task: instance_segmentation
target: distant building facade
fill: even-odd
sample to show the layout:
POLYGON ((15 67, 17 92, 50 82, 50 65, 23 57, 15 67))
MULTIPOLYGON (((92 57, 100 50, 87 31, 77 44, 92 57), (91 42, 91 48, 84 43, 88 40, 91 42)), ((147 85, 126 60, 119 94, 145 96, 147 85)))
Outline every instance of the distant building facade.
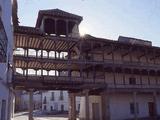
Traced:
MULTIPOLYGON (((68 112, 69 108, 68 97, 68 92, 66 91, 62 91, 56 90, 58 91, 51 91, 43 92, 42 95, 42 110, 43 112, 52 113, 61 113, 68 112)), ((79 112, 80 108, 80 97, 77 97, 76 100, 76 111, 79 112)))
MULTIPOLYGON (((27 111, 29 108, 29 96, 28 92, 24 91, 16 91, 16 94, 15 97, 16 95, 15 100, 15 112, 27 111)), ((42 106, 42 92, 37 91, 33 93, 33 109, 36 110, 41 110, 42 106)))
POLYGON ((9 84, 11 83, 12 77, 12 66, 13 44, 13 33, 11 20, 12 16, 12 1, 10 0, 0 0, 0 120, 10 120, 13 116, 13 102, 12 104, 13 98, 13 92, 10 87, 9 84))

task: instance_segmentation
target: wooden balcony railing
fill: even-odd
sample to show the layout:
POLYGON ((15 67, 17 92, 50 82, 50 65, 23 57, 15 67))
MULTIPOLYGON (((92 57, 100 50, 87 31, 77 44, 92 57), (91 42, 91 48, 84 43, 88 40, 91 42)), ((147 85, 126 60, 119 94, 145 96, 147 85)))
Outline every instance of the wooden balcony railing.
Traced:
POLYGON ((159 69, 160 65, 160 64, 156 63, 155 64, 151 63, 145 63, 133 61, 132 62, 128 61, 114 60, 116 61, 114 61, 110 59, 105 59, 104 61, 94 60, 88 60, 82 59, 84 60, 77 59, 73 59, 61 58, 49 57, 49 58, 45 56, 41 58, 39 55, 36 59, 36 56, 32 55, 29 55, 28 58, 26 56, 19 54, 15 54, 14 56, 15 60, 17 59, 24 60, 29 58, 32 62, 33 61, 38 59, 46 62, 49 61, 47 62, 51 62, 51 61, 56 63, 56 62, 58 63, 63 62, 61 63, 65 63, 67 64, 68 62, 72 63, 76 63, 76 64, 80 63, 89 64, 104 64, 102 65, 107 64, 121 65, 125 65, 135 67, 133 66, 137 67, 135 66, 141 67, 139 66, 144 67, 156 68, 158 67, 159 69))
POLYGON ((27 76, 19 75, 15 75, 14 77, 14 81, 17 82, 22 82, 26 81, 27 83, 27 79, 30 83, 31 81, 35 83, 38 82, 44 82, 56 84, 66 84, 66 85, 71 83, 74 84, 81 84, 85 85, 94 84, 96 85, 101 84, 106 85, 106 88, 113 89, 160 89, 160 84, 133 84, 135 85, 127 84, 119 84, 105 83, 104 79, 96 78, 98 79, 88 78, 75 77, 71 76, 73 77, 63 76, 27 76))

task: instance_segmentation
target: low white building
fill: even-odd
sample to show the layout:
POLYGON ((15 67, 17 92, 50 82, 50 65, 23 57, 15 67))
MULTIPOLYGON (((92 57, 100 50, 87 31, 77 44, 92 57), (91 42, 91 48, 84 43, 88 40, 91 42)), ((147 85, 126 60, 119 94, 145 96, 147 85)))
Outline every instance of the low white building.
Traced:
MULTIPOLYGON (((68 112, 69 105, 68 101, 69 103, 68 98, 68 92, 66 91, 60 91, 56 90, 58 91, 51 91, 43 92, 42 95, 42 110, 45 112, 56 112, 54 113, 61 112, 68 112)), ((80 106, 80 97, 77 97, 76 100, 76 111, 79 112, 80 106)))
POLYGON ((9 83, 11 83, 12 75, 12 61, 13 43, 13 35, 11 19, 12 17, 12 1, 10 0, 0 0, 0 120, 10 120, 13 115, 13 105, 12 100, 13 102, 13 96, 12 91, 9 86, 9 83))

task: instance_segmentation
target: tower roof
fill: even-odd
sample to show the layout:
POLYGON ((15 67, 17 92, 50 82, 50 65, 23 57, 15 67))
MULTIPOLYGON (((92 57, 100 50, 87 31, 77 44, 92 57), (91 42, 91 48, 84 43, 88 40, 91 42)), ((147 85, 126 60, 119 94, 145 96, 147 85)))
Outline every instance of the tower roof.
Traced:
POLYGON ((50 9, 48 10, 40 10, 38 14, 38 19, 37 20, 36 27, 39 27, 42 20, 43 16, 47 16, 58 17, 71 19, 76 20, 80 23, 81 22, 83 18, 82 17, 68 12, 58 9, 50 9))

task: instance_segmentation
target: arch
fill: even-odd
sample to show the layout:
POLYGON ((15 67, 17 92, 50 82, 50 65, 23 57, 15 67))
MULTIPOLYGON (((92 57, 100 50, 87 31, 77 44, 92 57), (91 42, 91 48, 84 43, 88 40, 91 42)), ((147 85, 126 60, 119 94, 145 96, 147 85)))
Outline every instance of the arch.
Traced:
POLYGON ((41 69, 37 70, 37 75, 41 75, 41 70, 39 70, 41 69))
POLYGON ((56 34, 55 31, 55 20, 51 19, 52 18, 48 18, 44 20, 44 29, 45 33, 49 34, 50 35, 55 35, 56 34))
POLYGON ((50 70, 49 73, 50 76, 55 76, 55 70, 50 70))
POLYGON ((35 75, 36 73, 37 72, 33 69, 28 69, 28 75, 35 75))
POLYGON ((43 57, 48 57, 48 52, 45 50, 43 50, 43 57))
POLYGON ((23 74, 23 72, 22 68, 16 68, 16 73, 21 74, 23 74))
POLYGON ((14 54, 19 55, 24 55, 25 54, 25 50, 22 48, 16 48, 16 51, 15 49, 14 54))
POLYGON ((54 58, 55 58, 55 51, 50 51, 49 53, 49 57, 54 58))
POLYGON ((43 75, 47 75, 47 70, 43 70, 43 75))
POLYGON ((29 49, 29 56, 36 56, 36 50, 32 49, 29 49))
POLYGON ((64 36, 65 35, 66 37, 67 33, 67 29, 66 31, 67 28, 66 25, 66 21, 62 20, 58 20, 57 23, 57 28, 56 26, 57 30, 57 35, 60 36, 64 36))

